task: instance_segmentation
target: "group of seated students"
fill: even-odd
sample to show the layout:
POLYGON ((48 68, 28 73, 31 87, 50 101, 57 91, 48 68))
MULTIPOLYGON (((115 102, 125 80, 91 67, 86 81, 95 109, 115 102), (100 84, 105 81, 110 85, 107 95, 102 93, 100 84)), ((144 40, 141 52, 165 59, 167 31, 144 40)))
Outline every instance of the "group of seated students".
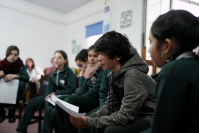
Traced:
MULTIPOLYGON (((35 112, 45 106, 45 111, 42 130, 42 133, 52 133, 54 128, 55 133, 149 133, 199 133, 199 58, 191 51, 199 45, 199 19, 188 12, 183 10, 171 10, 157 18, 153 24, 149 33, 150 47, 148 51, 155 66, 162 68, 160 72, 153 78, 147 74, 149 70, 148 65, 142 60, 137 51, 132 45, 127 37, 115 31, 111 31, 106 33, 101 37, 87 50, 83 49, 76 57, 75 61, 80 70, 79 87, 76 89, 76 76, 69 67, 67 54, 63 51, 59 50, 54 53, 54 61, 57 66, 56 70, 50 73, 49 84, 44 96, 37 97, 30 100, 16 130, 20 133, 26 132, 30 121, 35 112), (46 100, 53 95, 62 95, 58 98, 72 104, 78 106, 80 113, 87 113, 83 117, 77 118, 70 115, 58 106, 52 105, 46 100)), ((0 62, 0 78, 4 78, 8 82, 14 79, 20 79, 17 99, 18 102, 24 89, 25 83, 30 80, 25 67, 19 57, 19 49, 7 49, 6 58, 0 62)), ((0 120, 5 112, 0 106, 0 120)), ((13 111, 17 108, 15 104, 10 107, 13 111)))

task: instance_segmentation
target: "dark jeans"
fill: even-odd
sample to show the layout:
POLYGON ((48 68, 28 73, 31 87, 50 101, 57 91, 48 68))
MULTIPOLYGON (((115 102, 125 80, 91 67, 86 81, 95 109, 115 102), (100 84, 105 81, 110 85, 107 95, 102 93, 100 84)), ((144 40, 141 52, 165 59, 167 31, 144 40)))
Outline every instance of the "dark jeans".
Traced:
POLYGON ((45 81, 43 85, 43 95, 44 95, 48 86, 49 82, 45 81))

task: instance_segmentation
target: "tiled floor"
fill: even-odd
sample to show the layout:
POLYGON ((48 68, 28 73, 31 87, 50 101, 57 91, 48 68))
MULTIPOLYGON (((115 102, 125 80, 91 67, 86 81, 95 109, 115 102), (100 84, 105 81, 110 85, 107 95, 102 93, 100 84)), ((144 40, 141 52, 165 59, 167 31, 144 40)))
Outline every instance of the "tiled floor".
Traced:
MULTIPOLYGON (((16 133, 16 128, 18 124, 18 120, 17 118, 15 123, 8 123, 8 119, 4 119, 6 120, 2 123, 0 123, 0 133, 16 133)), ((39 133, 37 132, 38 130, 38 123, 33 124, 28 126, 28 131, 26 132, 31 133, 39 133)), ((7 110, 9 109, 5 109, 8 114, 8 111, 7 110)), ((18 114, 18 110, 17 109, 16 114, 18 114)), ((37 111, 35 114, 36 115, 38 115, 37 111)))

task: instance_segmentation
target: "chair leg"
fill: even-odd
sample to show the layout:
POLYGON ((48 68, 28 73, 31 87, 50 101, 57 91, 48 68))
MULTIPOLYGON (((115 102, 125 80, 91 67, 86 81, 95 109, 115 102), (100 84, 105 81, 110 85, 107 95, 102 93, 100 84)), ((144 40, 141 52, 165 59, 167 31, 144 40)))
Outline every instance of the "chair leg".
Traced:
POLYGON ((42 120, 42 109, 40 109, 39 112, 39 117, 38 128, 38 132, 41 133, 42 120))
POLYGON ((20 104, 19 111, 19 115, 18 124, 20 122, 22 115, 23 105, 24 105, 22 101, 20 101, 21 103, 20 104))

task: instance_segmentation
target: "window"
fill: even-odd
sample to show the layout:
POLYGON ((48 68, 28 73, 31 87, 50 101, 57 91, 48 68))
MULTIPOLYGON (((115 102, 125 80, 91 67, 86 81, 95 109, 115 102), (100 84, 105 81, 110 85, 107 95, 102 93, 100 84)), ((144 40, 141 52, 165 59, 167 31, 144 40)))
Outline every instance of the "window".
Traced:
POLYGON ((86 48, 88 48, 96 42, 96 40, 98 40, 102 35, 103 26, 103 22, 98 22, 100 23, 91 24, 93 25, 86 26, 86 48))
POLYGON ((199 0, 146 0, 146 23, 144 27, 145 27, 145 39, 146 53, 146 60, 151 60, 150 53, 149 55, 148 50, 150 46, 149 39, 148 40, 149 36, 150 29, 154 21, 158 16, 167 12, 172 9, 177 10, 177 9, 181 9, 186 10, 190 12, 197 17, 199 16, 199 0))

